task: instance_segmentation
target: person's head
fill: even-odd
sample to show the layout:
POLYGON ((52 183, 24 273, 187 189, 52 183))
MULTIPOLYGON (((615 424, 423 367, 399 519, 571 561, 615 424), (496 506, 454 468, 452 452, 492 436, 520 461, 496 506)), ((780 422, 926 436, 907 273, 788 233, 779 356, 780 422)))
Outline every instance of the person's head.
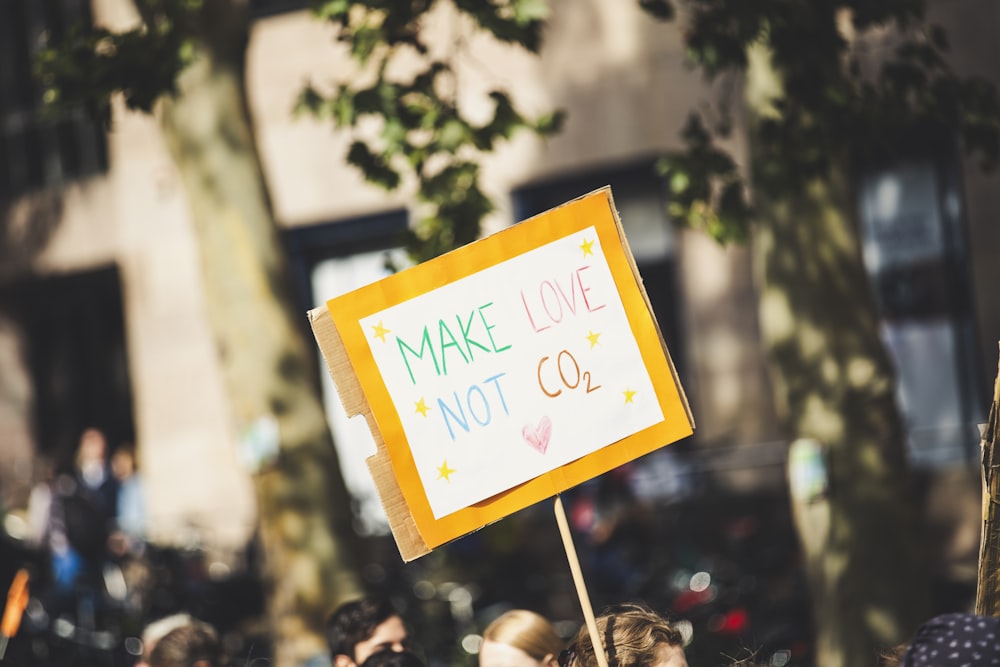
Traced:
POLYGON ((557 658, 564 647, 564 643, 550 622, 542 616, 532 611, 521 609, 515 609, 506 612, 498 617, 487 626, 483 633, 483 640, 479 653, 479 667, 557 667, 557 658))
POLYGON ((131 444, 126 443, 118 447, 113 454, 111 460, 111 470, 116 479, 122 481, 129 478, 135 471, 136 467, 134 449, 131 444))
MULTIPOLYGON (((625 604, 607 608, 596 620, 597 629, 604 646, 608 667, 688 667, 683 649, 683 639, 679 630, 663 617, 645 606, 636 604, 625 604)), ((588 629, 584 624, 560 659, 560 667, 597 667, 598 663, 588 629)))
POLYGON ((210 624, 193 618, 190 623, 176 628, 164 635, 156 644, 149 656, 149 667, 222 667, 222 654, 221 645, 217 632, 210 624))
POLYGON ((878 667, 900 667, 907 648, 907 644, 903 643, 881 650, 878 657, 878 667))
POLYGON ((358 667, 371 655, 382 650, 403 651, 408 637, 402 618, 388 600, 372 598, 364 598, 343 604, 332 613, 326 622, 325 633, 334 667, 358 667))
POLYGON ((107 453, 107 441, 102 431, 96 428, 86 428, 81 434, 79 441, 77 452, 77 463, 81 466, 91 462, 98 462, 103 464, 107 453))
POLYGON ((958 667, 962 665, 977 665, 996 664, 1000 657, 1000 618, 996 617, 961 613, 950 613, 934 617, 920 627, 904 652, 901 663, 903 667, 958 667))
POLYGON ((153 621, 144 628, 141 638, 142 648, 142 655, 134 667, 150 667, 149 658, 158 641, 173 630, 182 626, 190 624, 194 619, 188 613, 177 613, 153 621))

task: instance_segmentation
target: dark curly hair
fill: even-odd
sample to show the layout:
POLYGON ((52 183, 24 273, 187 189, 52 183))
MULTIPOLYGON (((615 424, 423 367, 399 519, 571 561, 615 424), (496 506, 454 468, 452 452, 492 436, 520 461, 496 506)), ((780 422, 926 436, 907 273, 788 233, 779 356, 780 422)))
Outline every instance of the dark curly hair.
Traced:
POLYGON ((325 625, 325 634, 331 657, 343 654, 355 660, 355 646, 371 637, 376 627, 391 617, 400 615, 389 600, 380 598, 361 598, 344 604, 337 608, 328 618, 325 625))

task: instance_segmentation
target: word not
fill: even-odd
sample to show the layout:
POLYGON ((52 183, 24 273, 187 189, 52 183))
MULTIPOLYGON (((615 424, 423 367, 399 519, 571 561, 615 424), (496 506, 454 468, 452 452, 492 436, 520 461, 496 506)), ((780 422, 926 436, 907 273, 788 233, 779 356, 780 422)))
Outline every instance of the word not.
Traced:
POLYGON ((584 283, 582 273, 591 267, 586 264, 572 272, 569 277, 569 295, 565 286, 556 279, 542 281, 538 289, 538 299, 529 306, 529 301, 523 289, 520 293, 523 304, 530 323, 535 332, 541 332, 563 321, 567 309, 570 314, 576 316, 578 307, 577 300, 578 293, 582 306, 590 313, 604 308, 606 304, 595 305, 591 304, 587 294, 592 289, 584 283), (533 306, 536 313, 543 311, 547 316, 550 323, 540 327, 532 313, 533 306), (541 310, 536 309, 540 304, 541 310))
MULTIPOLYGON (((557 354, 556 362, 559 378, 565 388, 572 390, 577 389, 583 381, 588 394, 602 387, 594 384, 590 371, 581 372, 580 367, 574 356, 569 351, 564 349, 557 354), (571 362, 572 373, 568 374, 564 366, 564 360, 567 368, 571 362)), ((543 366, 550 360, 550 356, 545 356, 539 362, 537 368, 537 377, 539 386, 545 395, 552 398, 559 396, 564 391, 561 387, 554 391, 550 391, 543 380, 543 366)))
MULTIPOLYGON (((471 416, 473 421, 481 427, 486 427, 491 423, 493 415, 490 401, 481 387, 477 384, 472 384, 466 392, 463 402, 457 391, 453 392, 453 404, 455 409, 442 398, 437 399, 438 406, 452 441, 456 438, 455 431, 452 426, 452 421, 468 433, 471 428, 468 416, 471 416)), ((501 406, 505 415, 510 415, 499 380, 507 373, 500 373, 482 380, 484 385, 492 383, 501 406)))
POLYGON ((448 351, 453 350, 468 365, 475 361, 475 349, 488 353, 500 353, 510 349, 510 344, 498 347, 492 331, 497 326, 488 322, 484 311, 494 304, 490 302, 472 310, 465 321, 458 313, 455 317, 459 333, 458 339, 445 320, 439 319, 437 325, 437 341, 431 341, 431 325, 424 325, 418 352, 400 337, 396 337, 398 347, 412 384, 416 384, 413 368, 410 363, 411 356, 423 362, 425 354, 429 354, 437 376, 448 375, 448 351), (478 335, 481 339, 484 334, 489 341, 489 347, 472 336, 474 328, 479 330, 478 335))

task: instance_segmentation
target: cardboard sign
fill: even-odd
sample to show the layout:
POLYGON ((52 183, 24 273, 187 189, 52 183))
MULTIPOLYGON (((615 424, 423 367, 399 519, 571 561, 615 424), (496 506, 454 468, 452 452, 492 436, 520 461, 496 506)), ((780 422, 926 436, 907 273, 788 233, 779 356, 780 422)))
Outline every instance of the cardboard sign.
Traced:
POLYGON ((693 420, 639 278, 607 187, 457 250, 334 299, 309 313, 313 328, 348 415, 365 415, 379 451, 368 462, 403 559, 412 560, 436 547, 694 432, 693 420))

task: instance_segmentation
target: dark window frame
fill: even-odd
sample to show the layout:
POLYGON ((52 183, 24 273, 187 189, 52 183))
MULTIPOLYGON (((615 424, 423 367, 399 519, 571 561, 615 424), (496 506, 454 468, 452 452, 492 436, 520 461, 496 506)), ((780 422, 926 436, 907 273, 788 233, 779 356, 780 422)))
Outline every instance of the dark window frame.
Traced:
POLYGON ((61 466, 70 465, 82 430, 91 426, 101 429, 107 437, 110 450, 122 443, 135 441, 134 413, 121 276, 117 264, 70 273, 28 278, 0 286, 0 310, 14 321, 23 334, 26 345, 26 363, 34 388, 33 423, 37 451, 61 466))
MULTIPOLYGON (((973 297, 974 285, 970 267, 969 238, 960 154, 950 136, 932 132, 909 145, 907 149, 883 159, 859 161, 854 165, 858 193, 864 180, 910 164, 930 163, 937 188, 936 202, 940 216, 945 247, 944 260, 937 265, 874 273, 866 266, 880 320, 887 322, 919 321, 935 317, 944 317, 950 321, 956 344, 956 370, 964 423, 971 424, 985 418, 975 407, 988 405, 991 381, 983 371, 980 355, 981 348, 976 324, 978 320, 973 297), (916 286, 929 299, 923 302, 912 294, 916 286)), ((966 464, 972 465, 978 461, 978 448, 972 432, 963 449, 966 464)), ((863 212, 860 196, 857 201, 858 220, 864 242, 863 212)))
POLYGON ((94 110, 78 107, 55 113, 43 112, 42 90, 33 73, 35 55, 46 43, 57 40, 75 25, 91 23, 89 0, 3 0, 0 4, 0 202, 41 190, 61 186, 68 182, 106 172, 108 165, 108 153, 105 129, 94 110))

